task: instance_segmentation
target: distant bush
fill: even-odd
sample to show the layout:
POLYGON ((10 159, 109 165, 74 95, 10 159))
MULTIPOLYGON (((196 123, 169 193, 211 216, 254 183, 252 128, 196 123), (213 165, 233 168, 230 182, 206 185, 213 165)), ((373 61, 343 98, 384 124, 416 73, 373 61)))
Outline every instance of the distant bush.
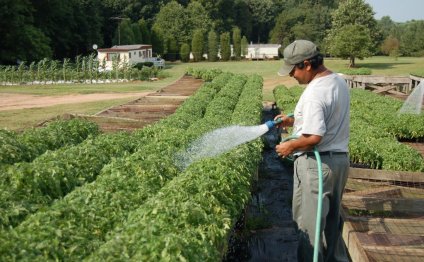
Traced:
POLYGON ((371 69, 367 68, 350 68, 346 69, 342 69, 338 72, 346 75, 371 75, 372 72, 371 69))
POLYGON ((190 58, 190 46, 186 43, 182 44, 182 45, 180 49, 180 53, 181 61, 184 62, 189 62, 190 58))
POLYGON ((133 68, 135 68, 141 70, 143 68, 143 64, 145 63, 138 63, 134 65, 133 64, 133 68))

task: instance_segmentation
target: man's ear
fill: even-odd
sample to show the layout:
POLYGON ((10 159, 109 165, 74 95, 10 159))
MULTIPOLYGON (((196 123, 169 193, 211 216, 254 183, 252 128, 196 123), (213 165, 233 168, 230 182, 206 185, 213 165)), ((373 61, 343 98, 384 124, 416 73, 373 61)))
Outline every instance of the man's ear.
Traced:
POLYGON ((304 66, 308 72, 309 71, 312 69, 312 65, 311 65, 310 61, 306 60, 304 62, 304 66))

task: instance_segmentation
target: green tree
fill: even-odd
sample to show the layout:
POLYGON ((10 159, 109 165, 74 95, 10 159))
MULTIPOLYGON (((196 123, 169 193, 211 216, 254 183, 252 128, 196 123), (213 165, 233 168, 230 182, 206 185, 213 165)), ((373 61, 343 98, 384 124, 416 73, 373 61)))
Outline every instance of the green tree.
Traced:
POLYGON ((205 9, 200 3, 196 2, 190 2, 185 10, 185 16, 186 20, 185 23, 190 35, 193 35, 195 30, 201 30, 204 35, 209 31, 212 26, 212 21, 209 16, 208 12, 205 9))
POLYGON ((160 56, 165 54, 166 46, 165 38, 163 37, 163 33, 160 28, 156 27, 153 27, 151 33, 151 42, 153 51, 156 55, 160 55, 160 56))
POLYGON ((364 0, 347 0, 340 3, 339 7, 334 12, 332 16, 332 28, 329 32, 326 38, 326 50, 332 54, 344 58, 349 58, 350 62, 349 67, 355 67, 355 58, 363 59, 363 58, 371 56, 375 50, 376 45, 379 44, 381 35, 377 29, 377 23, 374 17, 374 13, 370 5, 364 2, 364 0))
POLYGON ((41 30, 34 26, 34 19, 33 15, 34 11, 30 1, 26 0, 17 1, 11 0, 4 0, 2 3, 2 7, 0 10, 0 64, 15 64, 17 60, 28 61, 40 60, 44 57, 52 57, 52 50, 50 47, 50 40, 41 30))
POLYGON ((165 54, 167 59, 167 60, 171 61, 175 61, 177 59, 178 53, 178 44, 176 39, 174 38, 168 38, 167 43, 167 50, 165 54))
POLYGON ((212 62, 214 62, 218 60, 218 37, 215 31, 213 30, 211 30, 208 34, 208 60, 212 62))
POLYGON ((424 56, 424 20, 414 20, 407 22, 401 26, 400 48, 403 55, 410 56, 424 56))
POLYGON ((192 41, 192 47, 193 61, 196 62, 201 61, 202 59, 203 54, 204 38, 203 31, 199 29, 197 30, 195 30, 194 33, 192 41))
POLYGON ((388 36, 384 41, 381 47, 382 53, 388 55, 395 57, 398 57, 399 55, 400 43, 398 39, 392 36, 388 36))
POLYGON ((132 23, 131 25, 131 29, 133 33, 133 40, 132 44, 143 44, 143 40, 141 30, 139 23, 132 23))
POLYGON ((225 32, 220 35, 220 51, 221 59, 222 61, 226 61, 230 60, 231 54, 230 35, 230 34, 231 33, 225 32))
POLYGON ((268 35, 268 31, 265 29, 273 22, 276 10, 273 0, 246 0, 252 15, 253 25, 253 30, 256 34, 255 38, 257 39, 257 43, 261 43, 261 39, 263 42, 267 42, 268 35))
POLYGON ((395 31, 396 24, 397 23, 393 22, 389 16, 384 16, 379 20, 377 22, 377 26, 381 33, 383 38, 386 39, 391 35, 393 35, 394 29, 395 31))
POLYGON ((34 11, 34 26, 43 31, 44 35, 55 41, 50 41, 50 46, 53 51, 53 57, 57 59, 61 59, 65 57, 74 57, 81 53, 88 53, 92 52, 92 45, 96 42, 100 47, 103 43, 103 33, 104 17, 101 0, 89 0, 81 1, 57 0, 55 1, 31 1, 34 11))
POLYGON ((238 27, 234 27, 233 30, 233 48, 234 56, 236 60, 240 60, 241 56, 241 32, 239 28, 238 27))
POLYGON ((190 45, 186 43, 184 43, 181 45, 180 52, 180 57, 182 62, 189 62, 190 58, 190 45))
POLYGON ((248 53, 248 41, 246 37, 247 36, 243 36, 241 40, 241 56, 245 58, 247 57, 248 53))
POLYGON ((161 8, 159 13, 157 14, 155 22, 153 27, 160 31, 167 42, 171 38, 175 38, 176 41, 180 43, 186 43, 190 42, 191 36, 187 27, 186 26, 186 19, 185 14, 184 7, 175 1, 171 1, 161 8))
POLYGON ((119 24, 117 29, 116 30, 114 39, 114 43, 117 45, 126 45, 133 44, 134 42, 134 34, 132 29, 131 22, 129 19, 123 19, 119 24))
POLYGON ((350 59, 349 67, 355 67, 355 59, 357 58, 362 59, 371 56, 372 54, 373 43, 371 38, 369 29, 362 25, 347 25, 342 27, 334 34, 328 39, 329 43, 327 44, 328 50, 331 54, 344 59, 350 59))
POLYGON ((318 4, 313 4, 309 2, 304 2, 289 9, 286 9, 281 12, 276 19, 275 25, 270 33, 270 43, 280 44, 284 47, 296 39, 303 39, 310 40, 321 46, 322 43, 325 36, 325 31, 329 29, 331 25, 331 16, 329 7, 318 4))
POLYGON ((140 30, 142 36, 143 44, 151 44, 151 35, 148 28, 146 21, 144 19, 140 19, 138 22, 140 29, 140 30))
POLYGON ((208 16, 208 14, 202 5, 197 2, 192 2, 185 9, 182 5, 175 1, 171 1, 161 8, 160 12, 157 14, 154 26, 162 31, 165 38, 175 38, 178 43, 189 43, 193 37, 194 30, 198 29, 202 30, 204 34, 208 31, 211 26, 211 21, 208 16))
MULTIPOLYGON (((212 27, 215 31, 220 32, 230 31, 234 23, 234 10, 237 10, 235 4, 235 0, 195 0, 202 5, 213 22, 213 24, 211 28, 208 28, 208 32, 212 27)), ((244 1, 246 0, 241 0, 244 1)))

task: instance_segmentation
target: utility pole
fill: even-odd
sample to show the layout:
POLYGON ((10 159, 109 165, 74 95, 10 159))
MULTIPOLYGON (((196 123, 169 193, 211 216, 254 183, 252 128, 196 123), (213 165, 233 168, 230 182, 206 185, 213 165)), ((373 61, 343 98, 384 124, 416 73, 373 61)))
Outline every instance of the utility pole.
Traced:
POLYGON ((110 17, 111 20, 118 20, 118 45, 120 45, 120 24, 122 20, 127 19, 129 18, 121 17, 110 17))

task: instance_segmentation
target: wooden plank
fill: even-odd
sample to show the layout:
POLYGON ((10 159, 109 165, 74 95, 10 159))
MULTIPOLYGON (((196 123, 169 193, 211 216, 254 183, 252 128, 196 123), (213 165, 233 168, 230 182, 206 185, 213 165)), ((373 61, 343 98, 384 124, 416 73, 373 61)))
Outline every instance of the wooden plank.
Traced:
POLYGON ((365 179, 389 181, 411 182, 418 183, 424 183, 424 172, 411 172, 401 171, 379 170, 374 169, 354 168, 349 168, 349 178, 365 179))
POLYGON ((357 196, 347 194, 343 196, 343 206, 350 209, 361 210, 387 211, 398 213, 415 214, 424 214, 424 199, 416 199, 394 198, 381 197, 369 196, 357 196))
POLYGON ((416 262, 420 262, 424 261, 424 249, 419 249, 400 247, 364 247, 365 252, 371 261, 401 261, 416 262))
POLYGON ((389 181, 373 181, 361 179, 356 179, 348 178, 345 188, 346 191, 359 191, 367 189, 375 188, 385 186, 389 186, 393 184, 389 181))
POLYGON ((387 92, 388 91, 396 88, 397 87, 392 85, 384 87, 375 85, 369 85, 367 86, 375 89, 376 90, 371 91, 378 94, 379 93, 387 92))
POLYGON ((384 247, 388 249, 393 247, 414 248, 424 249, 424 235, 406 235, 396 234, 382 233, 360 232, 356 232, 358 239, 363 247, 379 247, 384 247))
POLYGON ((344 193, 350 195, 363 196, 371 196, 386 197, 401 196, 402 192, 400 188, 393 187, 389 186, 385 186, 383 187, 367 188, 367 189, 346 193, 344 193))
POLYGON ((397 234, 404 235, 424 235, 424 219, 405 219, 383 218, 357 217, 352 216, 346 216, 345 220, 351 222, 352 228, 359 232, 385 233, 397 234))
MULTIPOLYGON (((370 261, 357 236, 357 233, 353 226, 350 222, 345 220, 343 227, 342 236, 349 253, 352 262, 368 262, 370 261)), ((342 216, 344 216, 345 211, 342 211, 342 216)))
POLYGON ((351 77, 352 82, 353 81, 362 82, 372 84, 407 84, 411 81, 409 77, 390 76, 386 76, 366 75, 356 75, 351 77))
POLYGON ((419 82, 424 81, 424 78, 419 76, 413 75, 410 74, 409 76, 411 79, 419 82))

